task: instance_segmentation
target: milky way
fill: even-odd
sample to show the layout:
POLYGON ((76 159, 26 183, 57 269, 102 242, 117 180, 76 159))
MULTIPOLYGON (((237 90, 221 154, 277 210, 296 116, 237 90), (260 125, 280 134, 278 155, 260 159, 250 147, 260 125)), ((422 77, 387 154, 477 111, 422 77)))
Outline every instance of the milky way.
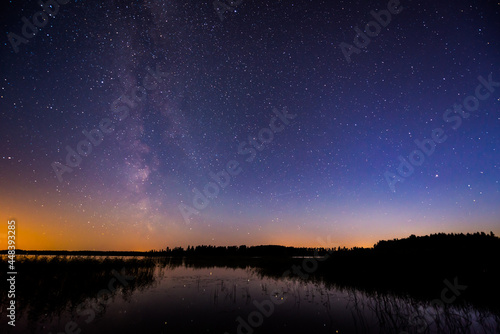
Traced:
POLYGON ((500 89, 499 4, 487 1, 435 2, 386 1, 359 5, 345 1, 197 2, 165 1, 101 2, 61 1, 56 12, 55 7, 45 7, 46 16, 35 2, 5 3, 1 12, 3 32, 0 128, 0 208, 3 219, 16 218, 19 222, 19 247, 59 249, 147 249, 192 244, 251 244, 318 245, 318 237, 329 235, 336 245, 369 246, 380 239, 441 232, 492 231, 499 235, 500 171, 500 89), (418 145, 433 138, 433 146, 418 145), (283 109, 295 117, 286 119, 283 109))

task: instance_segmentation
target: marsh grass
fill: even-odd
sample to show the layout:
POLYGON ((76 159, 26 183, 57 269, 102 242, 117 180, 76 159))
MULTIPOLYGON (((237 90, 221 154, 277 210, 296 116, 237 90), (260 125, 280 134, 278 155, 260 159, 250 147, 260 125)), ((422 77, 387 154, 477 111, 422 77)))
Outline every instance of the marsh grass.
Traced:
MULTIPOLYGON (((75 310, 77 306, 86 301, 96 299, 99 291, 103 289, 107 289, 110 281, 114 276, 112 271, 123 272, 134 277, 126 286, 119 283, 113 284, 116 288, 111 294, 111 298, 115 298, 117 294, 123 295, 124 300, 128 298, 134 290, 142 290, 154 283, 154 270, 156 263, 153 259, 145 258, 137 258, 81 256, 17 256, 15 265, 17 273, 16 278, 16 302, 18 317, 22 316, 26 311, 30 322, 59 315, 65 310, 75 310)), ((0 301, 1 305, 7 305, 7 294, 1 294, 0 301)), ((2 256, 0 263, 3 268, 7 268, 7 256, 2 256)), ((1 271, 0 278, 3 281, 7 279, 6 271, 1 271)), ((3 308, 0 312, 2 316, 6 312, 3 308)))

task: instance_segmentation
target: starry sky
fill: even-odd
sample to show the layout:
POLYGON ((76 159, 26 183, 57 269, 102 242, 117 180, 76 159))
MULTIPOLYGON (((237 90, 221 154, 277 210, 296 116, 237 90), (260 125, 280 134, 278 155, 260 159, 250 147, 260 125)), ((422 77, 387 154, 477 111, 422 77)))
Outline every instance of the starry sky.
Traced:
MULTIPOLYGON (((34 1, 7 1, 0 12, 2 26, 0 104, 0 219, 17 219, 17 248, 46 249, 146 250, 189 245, 259 245, 324 246, 328 236, 329 246, 371 246, 379 240, 442 232, 465 233, 479 231, 500 233, 500 4, 496 1, 383 1, 354 3, 350 1, 132 1, 65 1, 43 8, 34 1)), ((6 245, 7 223, 0 239, 6 245)))

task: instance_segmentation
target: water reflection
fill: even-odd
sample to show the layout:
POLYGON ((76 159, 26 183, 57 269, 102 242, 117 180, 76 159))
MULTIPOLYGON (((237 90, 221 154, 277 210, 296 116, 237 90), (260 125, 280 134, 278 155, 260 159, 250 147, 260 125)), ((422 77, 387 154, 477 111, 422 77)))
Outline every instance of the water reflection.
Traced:
POLYGON ((366 333, 374 317, 381 332, 386 333, 499 333, 500 317, 486 310, 479 310, 469 305, 461 304, 444 307, 434 305, 429 302, 423 302, 410 297, 406 297, 364 292, 354 289, 348 289, 349 301, 348 306, 351 310, 352 316, 357 319, 356 324, 356 332, 366 333))
MULTIPOLYGON (((217 263, 212 260, 190 260, 179 258, 106 258, 30 257, 19 262, 18 288, 16 292, 18 318, 15 329, 2 323, 2 332, 13 333, 181 333, 406 333, 500 333, 500 320, 498 315, 487 309, 479 309, 467 304, 435 305, 428 301, 405 295, 397 295, 341 285, 316 278, 307 280, 281 277, 276 270, 271 270, 263 259, 217 263)), ((7 312, 4 306, 0 314, 4 320, 7 312)), ((6 305, 6 295, 2 294, 2 305, 6 305)), ((279 269, 283 263, 273 266, 279 269)))

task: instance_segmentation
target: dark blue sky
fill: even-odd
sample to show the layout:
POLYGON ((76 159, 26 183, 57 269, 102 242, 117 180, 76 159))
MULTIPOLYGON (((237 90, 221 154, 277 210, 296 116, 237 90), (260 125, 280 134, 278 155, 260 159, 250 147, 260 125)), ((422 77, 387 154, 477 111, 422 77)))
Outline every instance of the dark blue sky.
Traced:
POLYGON ((135 1, 93 2, 73 1, 45 10, 53 13, 43 25, 43 14, 36 15, 41 26, 34 37, 23 36, 24 16, 31 26, 34 14, 42 9, 34 2, 5 3, 0 15, 4 34, 1 50, 2 64, 0 131, 0 209, 5 219, 13 217, 22 222, 26 248, 77 249, 146 249, 189 244, 255 244, 318 245, 318 237, 330 236, 334 245, 369 246, 381 239, 442 232, 500 231, 500 131, 499 4, 489 1, 461 1, 457 2, 413 1, 364 3, 313 1, 240 2, 229 11, 210 2, 179 2, 135 1), (403 176, 405 169, 398 171, 400 156, 406 160, 424 139, 432 139, 433 134, 444 142, 436 143, 431 155, 413 153, 412 175, 403 176), (356 48, 356 27, 364 32, 366 24, 375 20, 372 11, 380 14, 385 27, 372 23, 368 45, 356 48), (452 109, 468 98, 468 115, 452 109), (346 59, 341 46, 350 45, 350 59, 346 59))

